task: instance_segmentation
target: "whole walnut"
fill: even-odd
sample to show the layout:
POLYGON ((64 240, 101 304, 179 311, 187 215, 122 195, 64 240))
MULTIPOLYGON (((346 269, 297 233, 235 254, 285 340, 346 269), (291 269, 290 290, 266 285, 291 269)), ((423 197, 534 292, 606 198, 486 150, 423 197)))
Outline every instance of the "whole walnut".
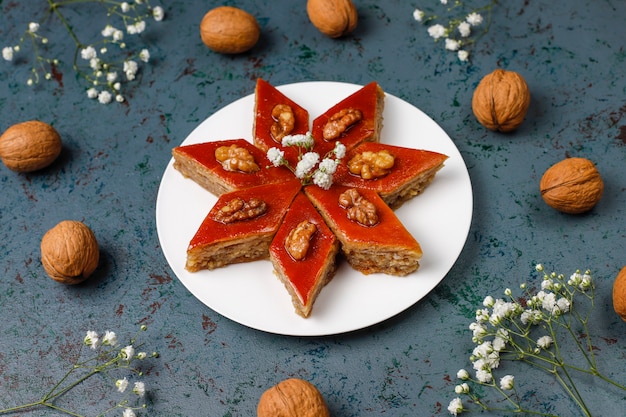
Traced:
POLYGON ((474 92, 472 100, 472 107, 474 114, 479 122, 488 129, 501 132, 509 132, 518 128, 522 123, 529 107, 531 98, 529 89, 525 80, 518 72, 496 69, 481 80, 474 92))
POLYGON ((307 0, 307 13, 312 24, 322 33, 332 38, 338 38, 347 35, 356 29, 358 21, 358 15, 357 10, 351 0, 307 0))
POLYGON ((78 284, 88 278, 97 268, 99 261, 99 247, 95 236, 91 229, 80 221, 64 220, 45 233, 41 241, 41 258, 44 269, 52 279, 65 284, 78 284))
POLYGON ((44 122, 36 120, 32 120, 12 125, 0 136, 0 158, 5 165, 10 169, 17 172, 32 172, 47 167, 60 155, 62 148, 62 143, 61 138, 57 131, 50 125, 44 122))
POLYGON ((200 24, 200 33, 203 43, 213 51, 224 54, 237 54, 245 52, 249 50, 256 44, 260 37, 260 27, 254 16, 243 10, 235 7, 227 6, 221 6, 213 9, 205 14, 200 24))
POLYGON ((612 296, 613 306, 615 311, 622 320, 626 322, 626 265, 620 271, 616 277, 613 285, 612 296))
POLYGON ((330 417, 329 411, 322 396, 315 386, 309 382, 298 378, 291 378, 282 381, 265 391, 260 398, 257 410, 257 417, 330 417))
POLYGON ((551 166, 543 175, 540 182, 540 190, 543 200, 550 206, 562 212, 570 214, 578 214, 586 212, 592 209, 602 197, 604 186, 601 176, 593 162, 585 158, 567 158, 551 166))

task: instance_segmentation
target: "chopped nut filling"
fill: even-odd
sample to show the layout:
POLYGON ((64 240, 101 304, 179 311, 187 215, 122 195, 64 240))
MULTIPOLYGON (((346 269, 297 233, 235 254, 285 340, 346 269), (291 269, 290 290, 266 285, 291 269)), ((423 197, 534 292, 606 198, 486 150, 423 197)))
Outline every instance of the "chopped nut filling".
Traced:
POLYGON ((362 113, 360 110, 352 108, 347 108, 341 110, 330 117, 325 125, 323 129, 323 137, 326 141, 337 139, 350 127, 356 123, 362 120, 362 113))
POLYGON ((301 260, 306 256, 310 245, 310 240, 317 229, 316 225, 306 220, 304 220, 291 230, 285 241, 285 248, 294 259, 301 260))
POLYGON ((237 197, 231 200, 214 214, 214 220, 227 224, 242 221, 250 220, 260 216, 267 211, 267 204, 263 201, 257 198, 252 198, 247 201, 241 198, 237 197))
POLYGON ((270 128, 270 132, 274 140, 279 143, 281 142, 283 137, 290 134, 293 130, 295 125, 295 117, 292 109, 289 105, 283 104, 279 104, 273 107, 271 115, 275 123, 270 128))
POLYGON ((396 159, 386 150, 382 150, 378 152, 366 151, 353 157, 348 163, 348 169, 352 174, 359 175, 364 179, 373 179, 384 176, 390 172, 394 165, 396 159))
POLYGON ((254 156, 246 149, 234 144, 230 146, 222 146, 216 149, 215 154, 216 160, 220 162, 225 170, 230 171, 238 171, 248 173, 256 172, 260 169, 254 158, 254 156))
POLYGON ((339 205, 346 210, 347 216, 350 220, 355 221, 364 226, 372 226, 377 224, 379 220, 378 217, 377 210, 374 204, 365 198, 355 189, 351 188, 342 193, 339 197, 339 205))

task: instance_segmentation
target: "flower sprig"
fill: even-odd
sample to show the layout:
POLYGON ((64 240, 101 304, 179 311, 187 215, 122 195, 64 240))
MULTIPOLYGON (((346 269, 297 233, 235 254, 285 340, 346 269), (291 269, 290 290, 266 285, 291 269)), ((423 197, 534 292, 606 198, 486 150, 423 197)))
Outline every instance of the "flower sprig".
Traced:
POLYGON ((438 23, 441 18, 433 12, 418 8, 414 9, 413 14, 413 18, 417 21, 427 26, 427 33, 437 42, 443 39, 445 49, 456 53, 457 57, 461 62, 465 62, 469 61, 469 47, 476 42, 480 36, 484 35, 488 31, 491 20, 491 13, 493 6, 497 4, 499 0, 492 0, 485 6, 473 9, 469 11, 463 10, 459 12, 457 9, 462 9, 464 5, 462 1, 458 0, 452 0, 451 4, 446 0, 436 0, 441 4, 446 6, 447 17, 449 20, 444 24, 438 23), (475 33, 479 27, 482 27, 482 32, 475 33), (484 16, 485 12, 487 14, 486 23, 484 16))
POLYGON ((303 185, 314 184, 326 190, 331 187, 333 180, 333 176, 337 168, 346 152, 346 147, 341 142, 337 141, 333 150, 329 152, 320 160, 320 155, 312 151, 315 141, 311 133, 307 132, 306 134, 289 135, 284 136, 281 143, 283 147, 296 147, 298 150, 298 162, 294 168, 284 156, 284 151, 274 147, 270 148, 267 152, 267 156, 274 167, 284 166, 291 170, 298 179, 300 179, 303 185))
POLYGON ((542 264, 536 266, 536 270, 544 273, 540 291, 532 294, 525 283, 520 286, 526 293, 517 299, 509 288, 504 291, 505 298, 485 297, 483 307, 477 310, 475 320, 469 327, 472 332, 472 341, 476 345, 470 357, 472 363, 474 375, 464 369, 458 371, 457 376, 462 382, 454 387, 458 396, 449 403, 448 410, 453 416, 474 409, 495 411, 501 413, 524 413, 549 417, 558 417, 552 414, 529 409, 517 390, 517 379, 514 375, 506 374, 497 379, 497 371, 505 361, 518 361, 536 370, 553 375, 564 390, 579 407, 584 416, 591 417, 591 411, 575 384, 574 373, 581 373, 596 377, 626 392, 626 386, 609 378, 598 368, 589 328, 589 321, 594 305, 594 284, 590 271, 582 272, 578 270, 568 277, 562 274, 544 272, 542 264), (565 348, 567 339, 573 343, 582 365, 575 364, 565 348), (481 396, 485 389, 472 389, 470 383, 477 387, 492 388, 497 398, 492 401, 481 396), (469 400, 464 402, 462 396, 469 400))
MULTIPOLYGON (((14 413, 20 411, 31 410, 41 407, 52 409, 76 417, 83 417, 82 415, 56 404, 55 400, 64 395, 88 379, 98 374, 103 375, 114 381, 112 384, 117 392, 123 394, 122 398, 116 401, 114 406, 108 408, 97 416, 102 417, 116 410, 122 410, 122 417, 135 417, 137 411, 146 408, 146 404, 141 401, 146 392, 145 383, 139 380, 134 381, 131 388, 129 376, 141 377, 143 373, 139 368, 135 367, 134 362, 159 357, 157 352, 148 353, 140 349, 143 344, 137 342, 138 333, 130 339, 129 343, 121 347, 115 332, 107 331, 102 335, 94 331, 88 331, 83 340, 77 359, 63 377, 48 391, 39 400, 16 406, 0 409, 0 414, 14 413), (82 360, 84 346, 96 352, 92 355, 82 360), (117 370, 123 371, 124 377, 118 378, 112 373, 117 370)), ((141 326, 139 331, 145 331, 147 326, 141 326)))
POLYGON ((151 7, 149 0, 121 1, 79 0, 67 0, 61 1, 47 0, 48 6, 47 12, 40 22, 30 22, 16 44, 2 47, 2 58, 7 61, 14 61, 16 55, 24 51, 27 44, 32 47, 33 60, 27 85, 37 85, 41 79, 51 80, 56 69, 61 63, 59 59, 47 57, 44 50, 49 44, 49 38, 41 34, 41 24, 54 16, 60 21, 74 43, 75 49, 72 65, 73 70, 87 83, 86 93, 89 98, 96 99, 104 105, 114 101, 121 102, 125 101, 122 87, 123 83, 135 80, 139 67, 138 61, 148 63, 151 55, 147 48, 142 48, 138 52, 130 50, 126 37, 140 34, 146 30, 147 20, 161 21, 164 17, 164 9, 160 6, 151 7), (85 3, 106 4, 106 13, 107 21, 100 33, 102 37, 99 41, 91 44, 84 43, 66 17, 62 10, 72 5, 85 3))

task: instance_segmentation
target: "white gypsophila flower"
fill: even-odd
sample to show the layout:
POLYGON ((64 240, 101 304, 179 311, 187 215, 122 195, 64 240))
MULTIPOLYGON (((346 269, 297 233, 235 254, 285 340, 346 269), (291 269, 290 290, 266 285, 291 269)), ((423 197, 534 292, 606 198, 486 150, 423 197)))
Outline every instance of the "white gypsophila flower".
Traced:
POLYGON ((448 0, 440 0, 441 4, 446 5, 448 4, 448 0))
POLYGON ((127 79, 130 81, 134 80, 136 74, 138 70, 138 63, 132 60, 128 60, 123 62, 123 70, 126 75, 127 79))
POLYGON ((457 373, 457 378, 461 379, 462 380, 467 380, 471 377, 470 376, 468 371, 464 369, 460 369, 457 373))
POLYGON ((297 164, 295 169, 295 173, 294 173, 296 177, 301 179, 306 177, 311 171, 319 161, 319 155, 315 152, 308 152, 303 155, 301 160, 297 164))
POLYGON ((473 334, 473 338, 479 340, 483 338, 487 333, 487 329, 481 324, 475 322, 470 324, 469 328, 472 330, 473 334))
POLYGON ((455 388, 455 393, 460 394, 465 394, 469 393, 470 389, 468 384, 466 383, 461 383, 463 384, 456 385, 455 388))
POLYGON ((119 82, 117 82, 112 85, 112 86, 115 91, 119 91, 121 88, 121 83, 119 82))
POLYGON ((134 25, 128 27, 127 30, 129 34, 138 34, 142 33, 145 30, 146 26, 146 24, 144 20, 136 22, 134 25), (132 27, 133 29, 130 28, 132 27))
POLYGON ((125 101, 123 100, 125 100, 123 95, 119 94, 115 95, 115 98, 116 102, 121 103, 125 101))
POLYGON ((132 392, 140 397, 143 397, 145 393, 145 384, 142 382, 135 382, 133 388, 132 392))
POLYGON ((488 321, 489 319, 489 310, 487 309, 478 309, 476 312, 476 317, 475 315, 476 322, 480 323, 484 323, 488 321))
POLYGON ((514 376, 512 375, 506 375, 500 379, 500 386, 502 390, 512 390, 514 386, 514 376))
POLYGON ((113 41, 118 42, 122 41, 124 37, 124 32, 121 30, 115 29, 112 34, 112 37, 113 41))
POLYGON ((466 21, 472 26, 476 26, 480 25, 483 21, 483 18, 479 13, 473 12, 466 17, 466 21))
POLYGON ((561 313, 565 313, 569 312, 571 306, 570 302, 567 298, 563 297, 557 300, 556 306, 560 311, 561 313))
POLYGON ((139 54, 139 58, 142 59, 140 60, 146 63, 148 62, 150 58, 150 54, 148 50, 149 49, 142 49, 139 54))
POLYGON ((447 410, 454 416, 456 416, 464 410, 462 402, 463 401, 459 398, 454 398, 449 404, 447 410))
POLYGON ((84 343, 88 346, 95 350, 97 348, 99 340, 99 335, 94 331, 88 331, 84 339, 84 343))
POLYGON ((162 21, 164 17, 164 10, 161 6, 157 6, 152 9, 152 15, 155 21, 162 21))
POLYGON ((103 30, 101 32, 102 36, 105 37, 111 37, 116 30, 112 25, 108 24, 107 24, 103 30))
POLYGON ((459 50, 457 53, 457 55, 458 59, 462 62, 467 62, 469 58, 469 52, 465 50, 459 50))
POLYGON ((115 384, 118 391, 118 392, 122 393, 125 392, 128 386, 129 382, 125 376, 123 379, 120 379, 116 380, 115 384))
POLYGON ((93 46, 89 46, 87 47, 82 49, 81 52, 81 58, 88 61, 96 57, 97 57, 97 53, 94 47, 93 46))
POLYGON ((553 341, 553 339, 549 336, 546 335, 541 337, 537 340, 537 346, 543 349, 547 349, 552 345, 553 341))
POLYGON ((281 150, 275 147, 271 147, 267 152, 267 157, 274 167, 277 167, 281 165, 284 161, 284 151, 281 150))
POLYGON ((328 190, 332 185, 332 179, 333 181, 332 174, 331 174, 318 170, 316 170, 313 175, 312 179, 314 184, 325 190, 328 190))
POLYGON ((94 70, 98 70, 102 67, 100 58, 94 57, 89 60, 89 66, 94 70))
POLYGON ((446 32, 446 30, 444 26, 440 24, 436 24, 431 26, 428 28, 428 33, 431 37, 435 39, 435 40, 445 36, 446 32))
POLYGON ((112 98, 112 97, 111 93, 105 90, 102 90, 98 95, 98 101, 102 104, 108 104, 111 102, 112 98))
POLYGON ((525 325, 531 323, 529 324, 535 325, 539 324, 542 320, 542 315, 541 311, 533 309, 528 309, 523 312, 522 313, 520 317, 521 322, 525 325))
POLYGON ((463 21, 465 22, 461 22, 458 26, 458 30, 461 37, 469 37, 471 33, 471 25, 467 22, 463 21))
POLYGON ((310 131, 305 133, 306 134, 302 134, 288 135, 284 136, 282 140, 282 146, 296 146, 304 148, 311 148, 314 144, 314 139, 310 131))
POLYGON ((445 41, 445 49, 452 51, 457 51, 460 47, 461 46, 460 42, 454 39, 448 38, 446 38, 445 41))
POLYGON ((36 33, 39 29, 40 26, 39 23, 31 22, 28 27, 28 31, 32 33, 36 33))
POLYGON ((335 160, 328 158, 324 158, 320 163, 318 167, 319 171, 323 172, 330 175, 334 174, 337 168, 337 166, 339 162, 335 160))
POLYGON ((545 291, 546 290, 550 290, 554 288, 554 282, 549 278, 545 278, 541 283, 541 289, 545 291))
POLYGON ((88 98, 93 99, 97 98, 99 93, 97 89, 93 87, 91 88, 90 88, 86 91, 88 98))
POLYGON ((108 83, 112 83, 116 81, 118 77, 118 73, 114 71, 112 72, 108 72, 106 75, 106 79, 108 83))
POLYGON ((122 414, 122 417, 136 417, 136 416, 135 412, 131 409, 130 408, 125 408, 122 414))
POLYGON ((127 2, 123 2, 120 4, 120 8, 123 13, 127 13, 130 9, 130 7, 128 3, 127 2))
POLYGON ((500 337, 495 337, 492 343, 494 351, 499 352, 501 352, 505 348, 507 343, 507 339, 500 337))
POLYGON ((145 352, 139 352, 137 355, 137 359, 142 360, 146 358, 147 357, 147 353, 145 352))
POLYGON ((485 297, 482 304, 486 307, 492 307, 495 303, 495 299, 491 296, 490 295, 485 297))
POLYGON ((342 143, 338 141, 337 141, 335 145, 335 147, 333 151, 337 159, 341 159, 345 156, 346 152, 346 146, 342 143))
POLYGON ((413 18, 417 21, 421 23, 425 14, 422 10, 418 9, 415 9, 413 13, 413 18))
POLYGON ((4 47, 2 50, 2 57, 7 61, 12 61, 14 56, 14 51, 12 47, 4 47))
POLYGON ((116 345, 118 341, 116 333, 111 331, 106 331, 104 336, 103 337, 102 344, 105 345, 114 346, 116 345))
POLYGON ((481 369, 476 372, 476 378, 479 382, 484 383, 490 383, 492 381, 493 377, 491 372, 487 370, 481 369))
POLYGON ((486 358, 494 351, 493 348, 491 341, 485 341, 480 344, 474 348, 473 352, 473 356, 480 358, 486 358))
POLYGON ((128 361, 132 359, 134 355, 134 349, 132 345, 129 345, 120 350, 120 354, 122 358, 128 361))

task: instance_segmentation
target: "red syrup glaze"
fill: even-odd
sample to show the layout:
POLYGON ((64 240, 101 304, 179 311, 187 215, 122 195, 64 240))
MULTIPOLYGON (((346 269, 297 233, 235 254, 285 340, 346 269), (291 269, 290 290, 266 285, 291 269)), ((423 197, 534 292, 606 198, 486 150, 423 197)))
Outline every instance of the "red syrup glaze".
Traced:
POLYGON ((362 120, 351 126, 341 135, 339 139, 346 147, 348 151, 364 141, 371 141, 376 131, 378 106, 379 85, 375 82, 371 82, 331 107, 326 112, 319 116, 313 121, 312 134, 316 141, 315 149, 322 157, 328 152, 333 150, 336 140, 325 141, 323 137, 323 129, 327 122, 333 115, 341 110, 348 108, 359 109, 362 113, 362 120))
POLYGON ((244 139, 229 139, 182 146, 175 148, 174 152, 181 153, 194 160, 225 182, 233 189, 240 189, 252 187, 264 184, 285 182, 293 179, 293 175, 286 167, 273 167, 267 158, 265 153, 249 142, 244 139), (230 146, 234 144, 248 150, 253 156, 260 169, 254 172, 228 171, 224 169, 222 165, 215 157, 215 150, 222 146, 230 146))
POLYGON ((373 190, 383 195, 391 193, 421 174, 435 168, 443 163, 448 157, 443 154, 431 151, 407 148, 380 143, 366 142, 346 154, 334 175, 334 183, 355 188, 373 190), (376 152, 387 150, 394 158, 394 165, 389 173, 381 177, 370 179, 363 179, 360 175, 350 173, 347 164, 354 156, 367 151, 376 152))
POLYGON ((379 222, 373 226, 365 226, 348 218, 346 210, 339 205, 339 198, 342 193, 351 187, 332 185, 329 190, 324 190, 316 186, 305 187, 305 192, 313 204, 322 214, 331 228, 336 234, 340 240, 359 245, 368 245, 375 249, 378 246, 411 248, 421 251, 420 245, 399 220, 393 211, 384 202, 375 191, 364 189, 358 190, 361 195, 376 206, 379 222))
POLYGON ((277 183, 252 187, 223 194, 213 206, 189 244, 188 250, 225 241, 234 240, 261 235, 273 235, 277 230, 294 198, 302 186, 299 180, 292 180, 287 182, 277 183), (248 202, 252 198, 262 199, 268 206, 267 212, 250 220, 238 221, 231 223, 225 223, 215 220, 215 214, 237 196, 248 202))
POLYGON ((281 143, 276 141, 271 134, 271 126, 276 122, 271 114, 274 107, 279 104, 285 104, 289 105, 294 113, 295 119, 294 129, 289 135, 304 134, 309 131, 309 114, 307 110, 303 108, 266 81, 258 78, 255 93, 254 123, 253 134, 254 142, 257 147, 266 153, 269 148, 275 147, 285 152, 285 157, 293 167, 297 164, 298 154, 297 148, 291 146, 287 147, 283 147, 281 143))
POLYGON ((270 253, 276 265, 289 280, 303 305, 308 303, 313 291, 316 287, 330 256, 335 257, 338 246, 336 237, 325 223, 321 216, 303 193, 299 193, 294 200, 270 246, 270 253), (316 225, 317 229, 311 238, 309 248, 304 258, 300 260, 294 259, 285 248, 285 240, 291 231, 305 219, 316 225))

